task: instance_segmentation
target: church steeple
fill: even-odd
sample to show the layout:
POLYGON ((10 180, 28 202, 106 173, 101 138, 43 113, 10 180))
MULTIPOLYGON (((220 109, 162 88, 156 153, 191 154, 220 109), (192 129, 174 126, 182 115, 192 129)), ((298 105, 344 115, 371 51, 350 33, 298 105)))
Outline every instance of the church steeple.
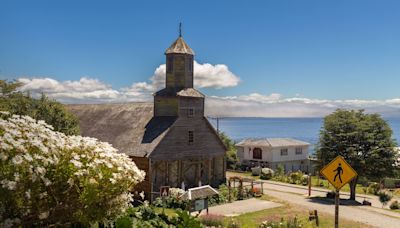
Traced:
POLYGON ((157 91, 154 95, 154 117, 167 116, 172 117, 172 116, 181 118, 203 118, 204 114, 204 100, 205 96, 200 92, 193 88, 193 62, 194 52, 184 40, 182 36, 181 25, 179 26, 179 36, 165 52, 166 58, 166 88, 157 91))
POLYGON ((178 91, 185 88, 193 88, 193 60, 194 52, 184 40, 182 36, 181 27, 180 23, 179 36, 171 46, 165 51, 166 59, 166 88, 172 90, 178 91))

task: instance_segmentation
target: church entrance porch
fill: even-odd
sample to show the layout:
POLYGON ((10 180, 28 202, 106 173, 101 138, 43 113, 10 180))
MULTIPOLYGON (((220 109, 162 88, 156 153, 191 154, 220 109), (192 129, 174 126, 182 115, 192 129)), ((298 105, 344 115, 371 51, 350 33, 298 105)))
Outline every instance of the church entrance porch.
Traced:
POLYGON ((224 171, 225 161, 223 156, 216 157, 207 159, 190 159, 186 160, 162 161, 152 161, 150 170, 152 178, 151 181, 151 185, 152 199, 159 197, 160 186, 168 186, 172 188, 180 188, 184 187, 186 189, 203 185, 210 185, 217 188, 224 176, 224 171))

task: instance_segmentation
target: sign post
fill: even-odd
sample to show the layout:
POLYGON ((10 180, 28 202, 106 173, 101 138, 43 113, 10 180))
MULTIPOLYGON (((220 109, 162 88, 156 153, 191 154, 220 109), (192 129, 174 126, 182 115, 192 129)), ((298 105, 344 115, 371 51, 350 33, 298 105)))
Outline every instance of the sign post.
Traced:
POLYGON ((349 183, 352 179, 356 177, 357 175, 356 171, 346 162, 342 156, 337 156, 336 158, 332 160, 329 164, 322 168, 320 172, 335 188, 336 189, 335 196, 335 228, 338 228, 339 218, 339 202, 340 200, 339 195, 339 191, 345 184, 349 183))

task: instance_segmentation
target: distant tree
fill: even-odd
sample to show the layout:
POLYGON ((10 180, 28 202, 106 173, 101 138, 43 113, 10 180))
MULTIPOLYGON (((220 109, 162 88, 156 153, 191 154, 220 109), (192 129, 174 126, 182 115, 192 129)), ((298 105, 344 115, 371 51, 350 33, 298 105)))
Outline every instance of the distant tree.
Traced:
POLYGON ((78 119, 66 109, 64 105, 54 100, 49 98, 43 94, 39 99, 32 98, 29 93, 24 93, 17 90, 23 83, 12 81, 0 80, 0 110, 7 111, 12 114, 23 115, 27 115, 38 120, 43 120, 53 126, 56 131, 62 132, 68 135, 76 135, 80 133, 78 119))
POLYGON ((348 110, 338 109, 333 113, 325 117, 322 129, 321 128, 319 143, 317 150, 317 155, 323 166, 327 164, 338 155, 343 156, 346 161, 355 169, 359 176, 354 179, 350 182, 350 191, 351 189, 350 199, 355 200, 356 190, 356 185, 360 176, 365 177, 371 180, 378 180, 383 177, 394 175, 396 154, 394 151, 395 143, 392 137, 392 131, 387 122, 381 118, 379 114, 367 114, 362 110, 348 110))
POLYGON ((237 150, 235 146, 235 142, 226 135, 225 133, 221 132, 219 134, 220 138, 223 142, 227 149, 228 149, 226 153, 227 159, 227 167, 231 169, 235 169, 238 162, 237 154, 237 150))

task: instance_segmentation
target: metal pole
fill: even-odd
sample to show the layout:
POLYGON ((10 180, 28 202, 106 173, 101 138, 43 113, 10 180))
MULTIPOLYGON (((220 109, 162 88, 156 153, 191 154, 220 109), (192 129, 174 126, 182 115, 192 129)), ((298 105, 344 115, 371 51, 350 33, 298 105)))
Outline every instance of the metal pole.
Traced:
POLYGON ((217 122, 217 132, 219 135, 219 117, 216 118, 217 122))
POLYGON ((335 199, 335 228, 338 228, 339 226, 339 199, 340 201, 339 194, 339 190, 336 190, 335 199))
POLYGON ((311 195, 311 175, 309 175, 308 178, 308 197, 312 196, 311 195))

